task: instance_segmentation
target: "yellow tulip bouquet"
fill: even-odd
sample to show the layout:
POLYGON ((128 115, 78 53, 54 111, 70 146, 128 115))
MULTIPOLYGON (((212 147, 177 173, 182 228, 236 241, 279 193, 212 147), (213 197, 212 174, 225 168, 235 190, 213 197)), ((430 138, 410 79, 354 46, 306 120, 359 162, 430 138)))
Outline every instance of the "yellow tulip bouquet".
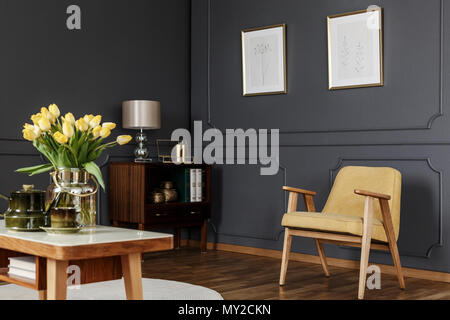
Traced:
POLYGON ((127 144, 133 137, 126 135, 118 136, 115 141, 103 143, 106 138, 110 136, 111 132, 117 125, 112 122, 105 122, 101 124, 102 116, 89 114, 76 120, 73 114, 69 112, 64 116, 60 116, 60 110, 56 104, 52 104, 47 108, 45 107, 41 108, 41 112, 31 116, 31 120, 34 124, 26 123, 22 131, 24 139, 33 142, 33 146, 48 159, 49 163, 18 169, 17 172, 27 173, 31 176, 53 170, 60 170, 66 168, 76 168, 83 169, 94 176, 104 190, 104 183, 100 169, 94 161, 99 157, 106 148, 127 144))

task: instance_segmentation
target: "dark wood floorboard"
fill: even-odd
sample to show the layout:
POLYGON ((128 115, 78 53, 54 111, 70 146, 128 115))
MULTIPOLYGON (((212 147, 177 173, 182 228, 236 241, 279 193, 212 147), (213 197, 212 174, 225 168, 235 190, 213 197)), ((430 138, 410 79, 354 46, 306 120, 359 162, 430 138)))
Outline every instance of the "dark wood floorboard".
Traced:
MULTIPOLYGON (((240 300, 255 299, 267 300, 278 299, 302 300, 307 299, 313 300, 320 299, 356 299, 358 287, 358 270, 335 267, 330 267, 331 278, 326 278, 320 265, 293 261, 289 262, 286 285, 281 288, 278 284, 281 261, 276 259, 222 251, 209 251, 205 254, 201 254, 198 248, 183 248, 173 251, 145 254, 143 266, 143 277, 155 278, 179 281, 207 287, 217 291, 226 299, 236 299, 240 300)), ((406 290, 400 290, 395 276, 382 274, 380 290, 366 290, 365 298, 369 300, 382 299, 450 299, 450 284, 446 283, 410 278, 406 278, 406 290)))

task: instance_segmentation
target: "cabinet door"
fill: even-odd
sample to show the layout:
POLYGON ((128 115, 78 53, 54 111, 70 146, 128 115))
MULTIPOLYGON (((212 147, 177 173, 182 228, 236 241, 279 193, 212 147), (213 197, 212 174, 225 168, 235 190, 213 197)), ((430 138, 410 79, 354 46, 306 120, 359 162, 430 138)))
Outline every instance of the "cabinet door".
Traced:
POLYGON ((146 192, 145 183, 145 166, 141 164, 129 163, 112 163, 110 166, 109 187, 110 191, 109 195, 110 213, 110 219, 124 222, 137 223, 144 223, 145 201, 145 196, 146 192))

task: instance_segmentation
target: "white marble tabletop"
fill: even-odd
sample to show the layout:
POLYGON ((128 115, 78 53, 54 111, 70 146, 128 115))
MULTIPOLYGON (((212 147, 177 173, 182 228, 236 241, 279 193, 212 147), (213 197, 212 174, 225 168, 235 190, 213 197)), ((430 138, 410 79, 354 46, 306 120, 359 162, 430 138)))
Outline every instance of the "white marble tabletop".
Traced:
POLYGON ((156 232, 142 231, 132 229, 119 228, 103 226, 97 226, 91 230, 81 230, 79 233, 67 235, 58 235, 48 234, 45 232, 22 232, 10 231, 6 229, 4 220, 0 220, 0 237, 4 236, 19 239, 57 246, 76 246, 94 244, 120 242, 155 239, 174 237, 170 234, 156 232))

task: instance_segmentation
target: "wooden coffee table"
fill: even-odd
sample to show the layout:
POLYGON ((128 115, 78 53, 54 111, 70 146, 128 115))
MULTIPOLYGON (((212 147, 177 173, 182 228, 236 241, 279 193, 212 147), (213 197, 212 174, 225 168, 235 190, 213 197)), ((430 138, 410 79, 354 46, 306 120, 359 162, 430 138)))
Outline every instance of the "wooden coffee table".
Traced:
POLYGON ((15 232, 6 230, 3 219, 0 223, 0 280, 38 290, 40 299, 66 299, 67 283, 68 276, 67 272, 68 266, 75 265, 80 267, 80 284, 120 279, 123 275, 127 299, 138 300, 143 298, 142 287, 141 254, 147 252, 169 250, 173 248, 173 236, 168 234, 102 226, 98 226, 92 231, 82 231, 76 234, 66 235, 50 235, 44 232, 15 232), (25 255, 32 255, 36 257, 36 280, 31 280, 14 276, 8 274, 8 257, 24 256, 25 255))

